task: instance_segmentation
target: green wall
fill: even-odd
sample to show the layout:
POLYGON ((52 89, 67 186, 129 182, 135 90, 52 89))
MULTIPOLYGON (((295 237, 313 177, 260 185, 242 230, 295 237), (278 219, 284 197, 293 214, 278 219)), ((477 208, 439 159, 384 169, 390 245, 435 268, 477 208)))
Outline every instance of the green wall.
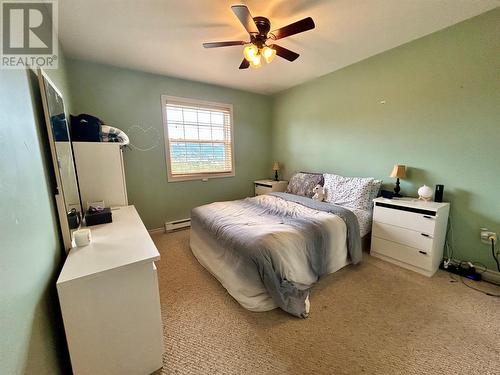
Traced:
POLYGON ((497 9, 270 97, 211 85, 71 59, 67 62, 71 88, 73 113, 89 112, 124 130, 131 136, 132 148, 125 151, 125 165, 130 203, 135 204, 148 228, 160 228, 165 221, 187 217, 191 208, 208 202, 239 198, 253 194, 252 180, 271 175, 270 164, 275 158, 284 164, 284 178, 299 170, 311 170, 383 178, 388 189, 393 187, 388 175, 395 163, 404 163, 409 166, 408 177, 402 184, 403 193, 413 196, 420 185, 445 184, 445 199, 452 202, 455 256, 478 261, 494 268, 488 247, 478 241, 479 227, 485 226, 500 233, 500 202, 498 198, 500 154, 499 38, 500 10, 497 9), (236 164, 236 177, 213 180, 167 183, 160 99, 161 94, 232 103, 234 108, 236 164))
POLYGON ((88 113, 99 117, 106 123, 124 130, 130 137, 132 148, 124 150, 124 160, 129 203, 136 206, 146 226, 151 229, 162 227, 166 220, 189 218, 191 208, 214 201, 236 199, 253 195, 253 180, 271 176, 270 133, 271 97, 200 83, 82 61, 68 59, 68 69, 72 91, 73 114, 88 113), (236 177, 216 178, 208 181, 167 182, 164 139, 160 98, 161 94, 233 104, 235 156, 236 177))
MULTIPOLYGON (((493 269, 488 247, 479 243, 478 234, 480 225, 500 232, 499 168, 500 164, 500 13, 498 9, 281 93, 273 98, 210 85, 73 60, 60 59, 60 69, 47 72, 63 94, 73 113, 88 112, 103 118, 108 123, 129 132, 134 147, 124 153, 130 202, 136 204, 148 228, 160 227, 166 220, 187 217, 192 207, 211 201, 244 197, 253 193, 252 180, 270 175, 270 163, 274 158, 285 164, 285 177, 298 170, 330 171, 346 175, 372 176, 384 179, 391 186, 388 174, 395 162, 409 165, 409 175, 402 185, 405 194, 414 195, 421 184, 445 183, 445 199, 452 202, 455 253, 458 258, 480 261, 493 269), (161 93, 234 104, 236 177, 201 181, 167 183, 160 102, 161 93)), ((57 374, 69 369, 54 284, 63 260, 57 217, 49 181, 51 167, 47 152, 45 128, 36 79, 31 72, 0 70, 0 224, 1 232, 0 271, 0 354, 1 372, 8 374, 36 373, 57 374)))
MULTIPOLYGON (((63 253, 55 204, 50 185, 51 164, 47 152, 48 144, 37 78, 31 71, 15 70, 0 70, 0 234, 1 238, 0 257, 0 374, 57 374, 68 370, 67 352, 56 294, 55 281, 62 265, 63 253)), ((60 53, 61 69, 46 72, 65 95, 68 89, 64 67, 64 57, 60 53)))
POLYGON ((500 233, 500 10, 496 9, 487 13, 283 92, 275 96, 273 110, 273 158, 284 163, 286 178, 294 171, 305 170, 332 172, 352 176, 372 176, 384 179, 387 188, 392 188, 392 181, 388 176, 394 164, 401 163, 409 165, 409 176, 402 184, 402 192, 415 197, 417 188, 424 183, 431 186, 440 183, 445 184, 445 199, 451 202, 455 252, 456 257, 478 261, 494 269, 489 247, 479 242, 479 228, 483 226, 500 233))

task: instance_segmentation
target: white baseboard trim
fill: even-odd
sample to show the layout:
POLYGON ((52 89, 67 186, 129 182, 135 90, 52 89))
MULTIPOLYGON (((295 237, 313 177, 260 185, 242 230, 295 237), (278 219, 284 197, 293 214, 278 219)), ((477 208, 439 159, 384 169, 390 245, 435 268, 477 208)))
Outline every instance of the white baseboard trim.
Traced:
POLYGON ((161 228, 152 229, 148 230, 149 234, 152 234, 165 233, 165 228, 163 227, 159 227, 161 228))
POLYGON ((500 272, 489 270, 487 270, 480 275, 482 275, 482 279, 489 282, 499 285, 500 285, 500 272))

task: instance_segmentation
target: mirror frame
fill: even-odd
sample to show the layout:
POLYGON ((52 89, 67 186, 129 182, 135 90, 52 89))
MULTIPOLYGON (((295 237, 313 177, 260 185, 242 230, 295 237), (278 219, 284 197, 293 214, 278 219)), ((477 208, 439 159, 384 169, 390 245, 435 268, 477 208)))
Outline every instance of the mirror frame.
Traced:
POLYGON ((60 226, 62 234, 64 247, 67 254, 72 247, 72 233, 68 221, 68 211, 65 199, 60 171, 50 117, 50 112, 47 100, 47 91, 46 82, 50 84, 51 88, 60 96, 63 102, 62 104, 68 130, 68 141, 70 145, 73 165, 74 167, 77 185, 77 189, 79 200, 80 214, 83 218, 83 213, 76 169, 73 153, 69 120, 67 114, 63 96, 54 83, 42 69, 38 68, 37 72, 41 95, 47 132, 49 140, 49 144, 56 183, 54 195, 55 197, 60 226))

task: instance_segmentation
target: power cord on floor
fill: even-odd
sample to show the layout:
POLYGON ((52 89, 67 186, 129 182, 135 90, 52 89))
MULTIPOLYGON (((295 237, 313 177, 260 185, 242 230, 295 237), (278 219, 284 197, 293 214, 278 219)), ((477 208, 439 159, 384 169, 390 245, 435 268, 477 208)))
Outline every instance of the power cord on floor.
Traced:
MULTIPOLYGON (((464 276, 458 275, 458 279, 456 279, 454 274, 450 273, 450 279, 454 281, 452 282, 457 282, 459 281, 466 286, 466 287, 491 297, 500 298, 500 294, 496 294, 477 288, 476 287, 466 283, 463 277, 464 276)), ((486 271, 486 266, 478 263, 483 269, 482 273, 486 271)), ((470 263, 471 265, 471 262, 463 262, 463 261, 459 264, 466 263, 470 263)), ((474 267, 476 267, 477 268, 475 264, 474 267)))
POLYGON ((452 258, 453 260, 454 246, 454 234, 453 232, 452 217, 450 213, 449 218, 447 225, 447 229, 445 239, 446 248, 447 252, 447 258, 451 260, 452 258))
POLYGON ((492 255, 496 263, 498 271, 500 272, 500 265, 498 257, 498 254, 495 253, 495 239, 492 235, 492 237, 490 237, 491 243, 491 247, 492 255))
POLYGON ((449 273, 450 277, 453 281, 453 282, 457 282, 459 281, 464 285, 469 288, 482 293, 488 296, 494 297, 496 298, 500 298, 500 294, 494 294, 475 287, 471 285, 467 284, 462 276, 458 276, 459 279, 456 279, 452 273, 449 273))
MULTIPOLYGON (((473 267, 477 270, 479 265, 481 269, 480 274, 481 274, 487 271, 487 267, 483 264, 475 262, 463 261, 456 260, 453 258, 454 252, 454 234, 451 213, 448 222, 446 234, 445 239, 445 245, 447 252, 447 257, 444 261, 444 266, 445 270, 450 264, 457 264, 460 266, 467 264, 471 267, 473 267)), ((494 294, 480 289, 466 283, 463 276, 458 276, 459 280, 455 278, 451 272, 449 277, 455 282, 459 281, 467 287, 492 297, 500 297, 500 295, 494 294)), ((498 271, 500 272, 500 263, 499 256, 500 252, 498 253, 495 252, 495 238, 490 236, 491 243, 491 247, 492 255, 496 263, 498 271)))
POLYGON ((487 267, 483 264, 478 262, 462 261, 459 261, 458 263, 460 267, 464 265, 468 265, 470 267, 474 267, 475 271, 479 274, 482 274, 486 272, 487 271, 487 267), (482 269, 480 269, 478 271, 478 267, 482 269))

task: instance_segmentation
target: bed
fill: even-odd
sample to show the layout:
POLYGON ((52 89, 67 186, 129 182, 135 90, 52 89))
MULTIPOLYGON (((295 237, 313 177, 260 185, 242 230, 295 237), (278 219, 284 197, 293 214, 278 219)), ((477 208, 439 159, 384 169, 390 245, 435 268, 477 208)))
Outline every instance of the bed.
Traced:
POLYGON ((335 272, 349 264, 356 264, 362 260, 362 237, 367 235, 371 227, 371 211, 363 206, 347 208, 338 204, 316 201, 307 196, 288 193, 273 193, 255 197, 226 202, 217 202, 192 209, 190 247, 195 257, 227 290, 243 307, 251 311, 267 311, 278 307, 295 316, 303 318, 307 317, 310 310, 309 289, 322 276, 335 272))

